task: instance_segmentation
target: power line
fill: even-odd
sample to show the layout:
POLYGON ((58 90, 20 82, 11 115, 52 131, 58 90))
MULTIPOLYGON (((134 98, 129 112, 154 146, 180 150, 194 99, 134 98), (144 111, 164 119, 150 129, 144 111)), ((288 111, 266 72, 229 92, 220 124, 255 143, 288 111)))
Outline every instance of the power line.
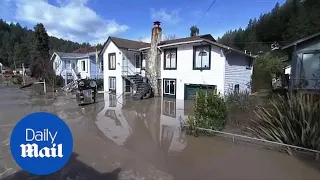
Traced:
POLYGON ((210 5, 208 9, 199 21, 198 20, 197 27, 199 24, 210 10, 216 1, 217 0, 214 0, 211 5, 210 5))

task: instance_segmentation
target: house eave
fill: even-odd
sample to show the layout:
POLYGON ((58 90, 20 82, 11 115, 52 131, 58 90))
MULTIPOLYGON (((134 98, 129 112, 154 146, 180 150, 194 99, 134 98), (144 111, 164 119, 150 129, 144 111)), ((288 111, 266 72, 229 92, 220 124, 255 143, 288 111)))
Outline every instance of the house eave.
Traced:
POLYGON ((190 44, 195 43, 202 42, 205 40, 193 40, 195 41, 190 41, 182 42, 174 43, 163 45, 157 46, 160 48, 168 47, 178 45, 190 44))

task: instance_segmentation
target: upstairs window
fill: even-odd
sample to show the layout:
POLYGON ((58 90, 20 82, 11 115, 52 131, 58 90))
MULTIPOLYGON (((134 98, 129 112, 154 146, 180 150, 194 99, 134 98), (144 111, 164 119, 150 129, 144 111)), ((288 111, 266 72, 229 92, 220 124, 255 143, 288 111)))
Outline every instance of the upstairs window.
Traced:
POLYGON ((80 63, 81 71, 86 72, 87 70, 86 64, 86 60, 84 60, 80 61, 80 63))
POLYGON ((196 46, 194 47, 193 60, 193 69, 196 70, 210 70, 211 60, 211 47, 210 45, 207 45, 203 46, 196 46))
POLYGON ((164 69, 167 70, 173 69, 177 69, 177 48, 173 48, 175 49, 166 49, 164 52, 164 69))
POLYGON ((116 53, 109 53, 108 57, 109 61, 109 70, 115 70, 116 68, 116 53))

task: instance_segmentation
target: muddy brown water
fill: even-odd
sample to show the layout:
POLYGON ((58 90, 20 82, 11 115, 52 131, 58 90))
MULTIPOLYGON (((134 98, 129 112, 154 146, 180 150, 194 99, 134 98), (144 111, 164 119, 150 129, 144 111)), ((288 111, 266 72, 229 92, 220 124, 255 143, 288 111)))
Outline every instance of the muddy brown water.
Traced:
POLYGON ((188 136, 180 130, 180 122, 186 118, 186 109, 191 106, 185 102, 166 99, 156 98, 138 101, 128 101, 123 97, 117 97, 107 94, 101 94, 96 104, 79 107, 76 103, 75 97, 71 95, 62 95, 54 99, 41 96, 34 96, 28 91, 23 91, 11 86, 5 87, 0 84, 0 155, 0 179, 64 179, 68 180, 77 179, 137 179, 141 180, 158 179, 261 179, 320 179, 320 164, 312 159, 301 158, 274 151, 237 143, 218 137, 198 137, 188 136), (45 111, 53 113, 64 119, 72 131, 74 139, 74 152, 68 164, 60 171, 52 175, 39 177, 31 175, 21 170, 11 157, 8 144, 12 128, 21 118, 30 113, 38 111, 45 111))

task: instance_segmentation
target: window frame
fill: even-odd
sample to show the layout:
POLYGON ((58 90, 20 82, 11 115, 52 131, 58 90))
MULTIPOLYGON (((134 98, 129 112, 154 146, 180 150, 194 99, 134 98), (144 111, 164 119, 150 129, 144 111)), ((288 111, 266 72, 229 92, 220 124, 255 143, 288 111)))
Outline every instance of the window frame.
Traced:
MULTIPOLYGON (((87 64, 87 60, 85 59, 81 59, 83 60, 79 60, 80 64, 80 68, 81 72, 87 72, 88 70, 87 64), (83 70, 83 62, 85 67, 84 69, 86 70, 83 70)), ((71 64, 70 62, 70 66, 71 68, 71 64)))
POLYGON ((177 84, 177 80, 175 79, 168 78, 164 78, 163 81, 163 96, 168 97, 176 97, 177 84), (170 82, 173 81, 174 83, 174 92, 172 95, 170 92, 170 82), (166 90, 165 87, 165 82, 168 81, 169 83, 169 93, 166 93, 165 90, 166 90))
POLYGON ((116 53, 109 53, 108 56, 108 62, 109 68, 107 69, 112 70, 116 70, 116 58, 116 53), (113 67, 111 67, 111 63, 112 65, 110 57, 113 56, 115 57, 115 61, 114 59, 115 63, 114 64, 115 66, 113 67))
POLYGON ((112 92, 116 92, 116 78, 115 76, 109 76, 109 91, 112 92), (115 79, 114 87, 115 86, 114 88, 111 88, 111 79, 115 79))
MULTIPOLYGON (((193 70, 211 70, 211 45, 199 45, 197 46, 193 46, 193 70), (202 67, 202 64, 200 68, 198 67, 196 67, 196 52, 197 48, 209 48, 209 67, 202 67)), ((201 65, 202 63, 202 58, 201 60, 201 65)))
POLYGON ((135 68, 142 68, 142 60, 140 59, 142 59, 140 54, 136 53, 134 54, 135 68), (137 57, 138 57, 138 60, 140 61, 137 61, 137 57), (137 67, 137 62, 139 63, 137 67))
POLYGON ((167 70, 177 70, 177 48, 168 48, 170 49, 165 49, 164 52, 164 56, 163 54, 164 60, 164 68, 162 69, 167 70), (170 58, 170 66, 168 69, 166 66, 167 61, 166 57, 166 53, 168 52, 172 53, 170 52, 175 51, 176 58, 175 59, 175 65, 174 69, 172 66, 171 68, 171 55, 170 58))

